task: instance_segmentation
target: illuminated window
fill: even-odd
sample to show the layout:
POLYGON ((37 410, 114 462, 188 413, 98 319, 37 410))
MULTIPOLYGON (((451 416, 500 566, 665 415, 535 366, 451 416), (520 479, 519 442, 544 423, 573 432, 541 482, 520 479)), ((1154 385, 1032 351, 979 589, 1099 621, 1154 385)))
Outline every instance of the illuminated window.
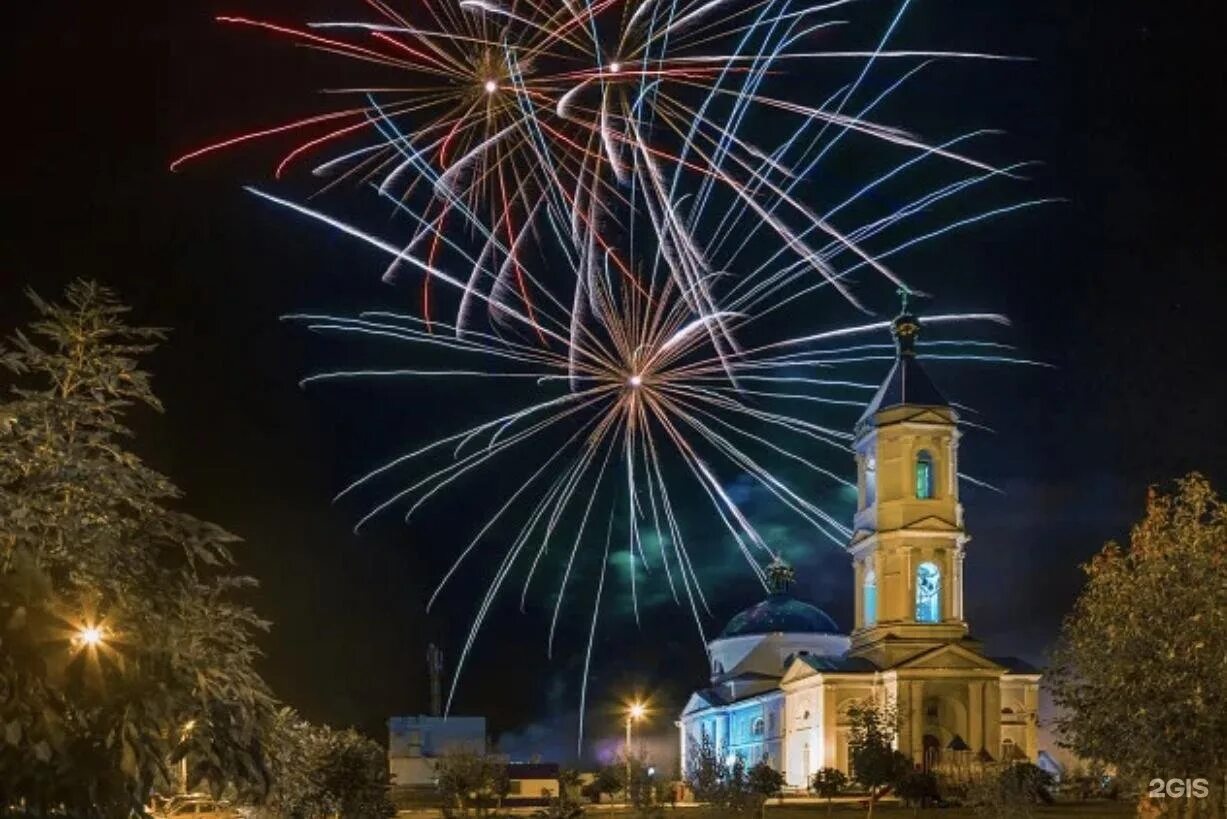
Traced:
POLYGON ((917 456, 915 469, 916 489, 916 498, 921 499, 930 499, 934 497, 934 466, 933 459, 930 453, 922 450, 917 456))
POLYGON ((916 606, 915 621, 922 623, 936 623, 940 621, 940 570, 933 562, 925 562, 918 565, 916 577, 916 606))
POLYGON ((751 736, 761 736, 764 732, 764 720, 760 717, 754 719, 751 725, 751 736))
POLYGON ((863 587, 864 622, 866 626, 871 626, 877 623, 877 598, 876 573, 872 570, 868 570, 865 576, 863 587))

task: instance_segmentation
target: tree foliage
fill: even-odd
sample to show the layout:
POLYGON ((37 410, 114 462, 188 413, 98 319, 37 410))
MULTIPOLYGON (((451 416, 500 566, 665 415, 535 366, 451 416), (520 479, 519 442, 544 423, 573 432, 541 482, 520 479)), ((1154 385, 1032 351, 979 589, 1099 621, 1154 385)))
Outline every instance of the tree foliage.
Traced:
POLYGON ((811 780, 811 788, 818 796, 828 799, 828 812, 830 814, 833 798, 841 793, 848 786, 848 780, 846 775, 837 768, 825 767, 816 771, 811 780))
POLYGON ((252 667, 257 654, 252 635, 267 626, 234 595, 254 582, 233 574, 231 548, 236 539, 224 530, 173 508, 180 491, 124 446, 131 435, 126 418, 136 406, 162 410, 140 361, 164 336, 160 329, 129 326, 114 294, 96 284, 78 281, 68 287, 63 305, 29 296, 40 318, 0 350, 0 365, 12 375, 9 396, 0 405, 0 774, 0 806, 22 800, 35 809, 61 805, 81 816, 125 816, 146 802, 154 785, 170 783, 172 763, 187 755, 191 781, 265 789, 269 785, 260 747, 260 724, 273 712, 272 696, 252 667))
POLYGON ((435 763, 436 785, 443 802, 443 813, 445 817, 467 816, 472 813, 483 814, 500 803, 508 795, 510 788, 506 762, 503 758, 488 753, 465 750, 454 750, 439 757, 435 763))
POLYGON ((350 729, 340 730, 308 723, 290 708, 283 708, 274 718, 268 734, 268 757, 274 785, 263 806, 274 815, 300 819, 320 819, 334 815, 351 819, 381 819, 394 815, 395 810, 389 799, 390 782, 385 751, 381 746, 350 729))
POLYGON ((1048 682, 1062 714, 1057 722, 1065 739, 1081 757, 1107 762, 1134 779, 1204 777, 1218 788, 1227 776, 1227 589, 1227 507, 1203 476, 1193 473, 1178 482, 1170 495, 1151 491, 1144 518, 1133 528, 1127 548, 1111 541, 1084 568, 1088 583, 1065 621, 1048 682))
POLYGON ((912 770, 912 764, 909 758, 894 748, 898 722, 897 712, 892 705, 867 702, 854 705, 847 710, 850 723, 849 740, 849 757, 854 778, 869 791, 869 815, 872 816, 874 804, 886 787, 896 784, 904 776, 912 770))

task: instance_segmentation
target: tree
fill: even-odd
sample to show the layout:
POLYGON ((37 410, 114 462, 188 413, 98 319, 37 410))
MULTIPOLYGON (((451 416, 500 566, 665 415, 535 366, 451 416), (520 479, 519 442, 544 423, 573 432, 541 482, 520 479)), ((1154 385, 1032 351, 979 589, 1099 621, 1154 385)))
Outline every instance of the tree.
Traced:
POLYGON ((1081 757, 1108 762, 1132 780, 1205 777, 1212 784, 1211 800, 1199 800, 1211 812, 1227 798, 1222 789, 1227 773, 1227 688, 1222 681, 1227 678, 1227 507, 1204 477, 1194 473, 1178 481, 1170 495, 1151 490, 1144 517, 1132 530, 1127 548, 1111 541, 1084 568, 1088 583, 1064 623, 1048 681, 1056 703, 1063 710, 1057 724, 1067 742, 1081 757))
POLYGON ((714 742, 704 733, 697 748, 689 760, 684 760, 685 768, 684 777, 696 800, 702 802, 713 802, 717 800, 723 782, 727 774, 727 768, 714 742))
POLYGON ((457 750, 445 754, 436 761, 437 788, 444 802, 443 812, 446 817, 466 816, 472 811, 482 814, 509 791, 510 785, 504 760, 493 755, 465 750, 457 750))
POLYGON ((828 815, 831 811, 833 798, 838 795, 847 787, 848 781, 846 775, 837 768, 824 767, 814 774, 811 781, 811 788, 818 796, 828 799, 828 815))
POLYGON ((559 794, 560 798, 573 799, 579 792, 581 784, 581 774, 576 768, 563 768, 559 774, 559 794))
POLYGON ((758 811, 761 818, 765 814, 765 802, 773 796, 777 796, 781 794, 784 783, 784 775, 764 760, 760 761, 750 768, 746 776, 748 792, 753 795, 758 803, 758 811))
POLYGON ((897 714, 893 706, 867 702, 851 706, 848 711, 850 723, 849 744, 849 755, 852 771, 856 780, 869 791, 868 815, 872 816, 875 803, 886 787, 894 784, 912 768, 911 760, 893 748, 893 744, 897 731, 897 714))
POLYGON ((140 361, 165 336, 161 329, 129 326, 116 296, 96 284, 79 281, 67 287, 64 304, 49 303, 29 293, 40 320, 12 336, 0 363, 11 375, 9 399, 0 404, 0 684, 0 714, 5 741, 0 748, 0 805, 24 800, 35 811, 61 807, 81 816, 125 817, 147 802, 152 788, 172 782, 171 766, 185 757, 191 785, 206 781, 216 791, 229 784, 266 791, 269 784, 261 747, 261 727, 274 710, 273 698, 254 668, 254 634, 268 626, 233 596, 255 582, 233 574, 233 534, 175 509, 179 489, 126 448, 128 414, 135 407, 162 410, 140 361))
POLYGON ((924 807, 930 802, 939 798, 938 786, 936 777, 931 773, 919 771, 912 771, 902 776, 897 783, 897 794, 908 805, 913 807, 914 813, 918 807, 924 807))
POLYGON ((347 819, 382 819, 396 813, 388 797, 390 784, 385 751, 381 746, 351 729, 341 730, 309 723, 291 709, 283 708, 276 714, 268 731, 268 757, 274 785, 262 807, 272 814, 303 819, 314 819, 338 815, 347 819))

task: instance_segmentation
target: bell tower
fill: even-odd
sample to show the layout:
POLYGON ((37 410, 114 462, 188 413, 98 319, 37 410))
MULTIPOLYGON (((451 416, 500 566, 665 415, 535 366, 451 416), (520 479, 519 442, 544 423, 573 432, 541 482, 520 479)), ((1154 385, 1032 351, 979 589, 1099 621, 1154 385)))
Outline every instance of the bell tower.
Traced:
POLYGON ((854 448, 858 474, 858 503, 849 550, 853 561, 856 592, 855 622, 850 653, 868 658, 880 667, 888 667, 939 644, 957 642, 969 643, 963 612, 963 560, 966 541, 957 480, 958 416, 922 369, 915 345, 921 329, 920 319, 908 310, 905 296, 902 311, 891 325, 897 352, 893 367, 855 428, 854 448))

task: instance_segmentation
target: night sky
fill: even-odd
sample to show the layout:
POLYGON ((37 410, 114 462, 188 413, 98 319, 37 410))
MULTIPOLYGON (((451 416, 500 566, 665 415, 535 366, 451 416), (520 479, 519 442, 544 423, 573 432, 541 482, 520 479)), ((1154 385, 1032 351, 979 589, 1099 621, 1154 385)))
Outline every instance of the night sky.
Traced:
MULTIPOLYGON (((498 405, 477 390, 437 396, 420 386, 300 390, 296 381, 339 352, 278 318, 294 311, 413 307, 416 287, 381 284, 382 258, 243 194, 241 184, 267 181, 270 152, 239 152, 171 175, 168 160, 215 137, 315 110, 319 59, 210 22, 214 14, 241 12, 289 22, 358 12, 358 0, 212 0, 161 4, 27 3, 9 13, 4 229, 0 249, 0 329, 28 319, 24 286, 51 297, 74 276, 94 277, 118 290, 142 323, 170 326, 174 334, 150 363, 167 414, 137 418, 136 450, 185 489, 184 508, 242 535, 241 566, 264 586, 251 602, 276 625, 265 641, 264 673, 279 695, 312 719, 354 725, 381 739, 387 716, 426 710, 425 645, 436 640, 453 666, 484 581, 479 564, 427 616, 424 601, 481 510, 516 477, 498 473, 447 497, 407 528, 395 514, 355 537, 350 528, 364 507, 330 500, 348 479, 412 440, 498 405)), ((891 110, 893 120, 935 137, 979 126, 1002 128, 992 159, 1043 161, 1015 194, 1068 199, 951 236, 893 265, 920 280, 942 310, 987 309, 1008 313, 1016 323, 1001 339, 1053 368, 930 367, 935 382, 996 432, 972 432, 961 446, 962 469, 1006 491, 963 490, 970 534, 966 598, 972 630, 996 654, 1018 654, 1040 662, 1080 584, 1078 564, 1140 516, 1147 486, 1197 469, 1227 488, 1223 319, 1227 305, 1222 122, 1227 120, 1227 85, 1217 43, 1220 3, 1067 0, 978 3, 920 0, 900 36, 901 44, 1027 54, 1034 62, 941 68, 891 110)), ((557 756, 572 750, 587 607, 569 608, 554 660, 545 658, 548 598, 523 614, 505 605, 478 644, 456 698, 455 712, 485 714, 507 749, 557 756)), ((589 696, 589 738, 613 738, 618 699, 634 691, 653 696, 658 732, 668 729, 687 692, 706 677, 706 663, 687 613, 654 597, 638 630, 620 602, 605 615, 589 696)), ((851 571, 843 554, 747 496, 747 506, 798 566, 800 593, 850 625, 851 571)), ((717 531, 711 528, 710 631, 762 593, 717 531)))

